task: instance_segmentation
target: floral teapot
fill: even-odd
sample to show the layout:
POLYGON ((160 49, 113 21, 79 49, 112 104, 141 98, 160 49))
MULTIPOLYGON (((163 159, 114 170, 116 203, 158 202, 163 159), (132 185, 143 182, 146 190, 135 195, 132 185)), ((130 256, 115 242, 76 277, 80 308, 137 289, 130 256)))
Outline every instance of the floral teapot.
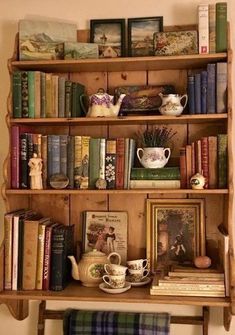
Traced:
POLYGON ((98 286, 102 282, 102 278, 104 274, 104 264, 111 263, 112 260, 115 259, 115 264, 120 265, 121 261, 121 257, 118 253, 114 252, 110 253, 108 256, 104 253, 96 250, 98 249, 94 249, 91 251, 83 254, 81 259, 79 263, 77 263, 74 256, 68 256, 72 264, 72 277, 76 280, 80 280, 84 286, 93 287, 98 286))
POLYGON ((162 104, 159 108, 159 110, 162 115, 177 116, 181 115, 187 103, 188 99, 188 98, 187 94, 182 95, 182 96, 178 94, 167 94, 165 95, 161 93, 159 93, 159 97, 160 96, 162 100, 162 104), (184 99, 185 97, 185 101, 183 105, 181 103, 182 99, 184 99))
POLYGON ((83 100, 85 96, 86 95, 82 95, 80 100, 82 108, 85 113, 87 117, 111 117, 118 116, 122 101, 126 94, 122 94, 120 95, 118 100, 114 106, 113 100, 114 102, 114 96, 110 95, 103 90, 105 89, 100 88, 97 92, 89 97, 89 104, 88 113, 84 105, 84 101, 83 100))

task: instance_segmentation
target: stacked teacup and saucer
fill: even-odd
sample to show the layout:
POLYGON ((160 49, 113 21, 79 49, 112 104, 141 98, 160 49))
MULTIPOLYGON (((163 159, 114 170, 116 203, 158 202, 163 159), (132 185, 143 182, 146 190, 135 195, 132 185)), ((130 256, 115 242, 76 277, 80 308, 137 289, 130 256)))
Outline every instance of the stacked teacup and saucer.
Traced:
POLYGON ((131 284, 126 282, 126 273, 127 267, 123 266, 124 265, 110 264, 105 264, 104 266, 105 274, 103 277, 103 283, 99 284, 99 288, 105 292, 113 294, 122 293, 130 289, 131 288, 131 284))
POLYGON ((126 277, 126 282, 130 284, 132 285, 130 286, 142 286, 148 284, 151 280, 152 279, 148 276, 150 272, 149 269, 149 264, 147 259, 137 259, 135 260, 127 261, 128 270, 128 274, 126 277))

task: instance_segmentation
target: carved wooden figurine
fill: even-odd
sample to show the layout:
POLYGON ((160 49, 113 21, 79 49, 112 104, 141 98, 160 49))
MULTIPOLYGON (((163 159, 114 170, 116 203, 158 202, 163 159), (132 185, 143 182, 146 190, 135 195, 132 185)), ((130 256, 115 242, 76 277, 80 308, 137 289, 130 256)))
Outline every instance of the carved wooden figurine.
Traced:
POLYGON ((30 180, 30 188, 33 189, 43 189, 42 182, 42 159, 38 157, 36 153, 33 153, 33 157, 31 158, 30 159, 28 164, 30 168, 30 174, 29 172, 30 180))

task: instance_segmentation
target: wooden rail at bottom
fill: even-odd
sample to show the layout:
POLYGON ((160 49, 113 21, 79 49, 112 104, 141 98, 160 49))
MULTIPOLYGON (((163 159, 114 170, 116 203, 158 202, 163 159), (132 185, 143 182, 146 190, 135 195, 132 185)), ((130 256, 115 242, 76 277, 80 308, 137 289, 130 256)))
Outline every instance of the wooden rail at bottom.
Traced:
MULTIPOLYGON (((208 335, 209 315, 209 307, 205 306, 203 306, 202 311, 202 315, 200 316, 171 316, 171 323, 174 324, 182 324, 197 325, 201 325, 202 327, 202 334, 204 335, 208 335)), ((47 310, 46 307, 46 301, 41 301, 40 306, 39 304, 38 323, 38 335, 45 335, 45 321, 46 319, 57 320, 63 320, 64 312, 64 311, 47 310)))

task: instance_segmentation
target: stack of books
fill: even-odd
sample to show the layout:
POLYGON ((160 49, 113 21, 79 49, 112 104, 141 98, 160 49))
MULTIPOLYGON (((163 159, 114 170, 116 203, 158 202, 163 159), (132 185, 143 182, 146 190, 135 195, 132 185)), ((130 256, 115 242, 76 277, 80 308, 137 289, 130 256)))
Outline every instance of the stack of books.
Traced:
POLYGON ((162 277, 162 278, 156 275, 155 276, 151 286, 150 293, 152 295, 161 295, 184 296, 192 296, 215 297, 225 297, 225 290, 224 273, 215 270, 207 269, 209 270, 190 269, 186 268, 181 270, 169 271, 167 276, 162 277))
POLYGON ((130 189, 144 188, 148 188, 169 189, 180 189, 180 171, 179 167, 167 167, 163 168, 132 168, 130 178, 130 189))

